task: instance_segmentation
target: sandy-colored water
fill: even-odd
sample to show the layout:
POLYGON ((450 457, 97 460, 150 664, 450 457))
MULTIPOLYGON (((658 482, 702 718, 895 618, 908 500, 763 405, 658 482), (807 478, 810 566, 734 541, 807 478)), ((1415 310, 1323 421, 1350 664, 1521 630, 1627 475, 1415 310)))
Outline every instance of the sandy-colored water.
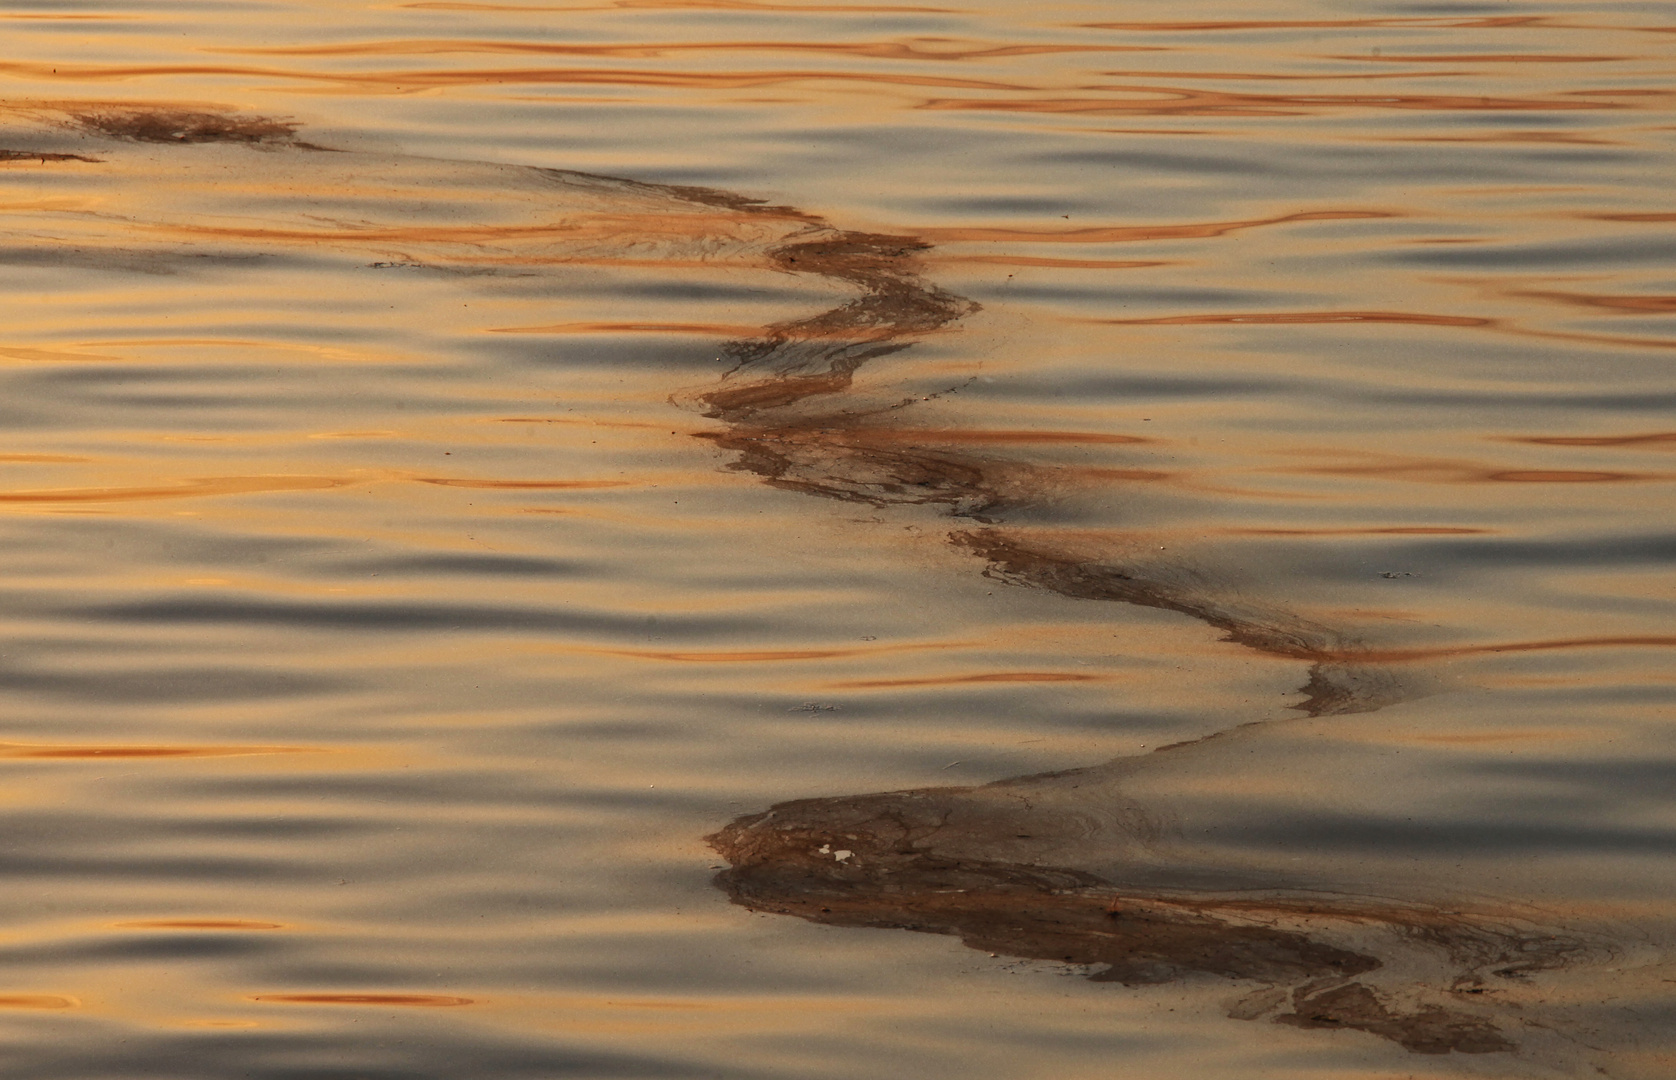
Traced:
POLYGON ((1676 18, 1661 4, 902 4, 655 0, 555 3, 97 3, 0 5, 1 542, 7 555, 0 657, 0 1038, 8 1077, 508 1078, 1666 1078, 1676 1071, 1676 739, 1672 739, 1676 300, 1676 18))

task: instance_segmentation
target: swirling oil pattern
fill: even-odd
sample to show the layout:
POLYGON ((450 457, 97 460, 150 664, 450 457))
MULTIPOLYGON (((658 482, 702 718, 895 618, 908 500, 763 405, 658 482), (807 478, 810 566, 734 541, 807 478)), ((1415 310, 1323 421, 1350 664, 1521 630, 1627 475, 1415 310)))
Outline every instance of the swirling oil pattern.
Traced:
POLYGON ((597 1078, 1662 1079, 1676 1074, 1676 581, 1673 577, 1676 17, 1664 4, 1119 0, 448 0, 0 0, 0 546, 0 792, 0 1072, 23 1079, 406 1080, 597 1078))

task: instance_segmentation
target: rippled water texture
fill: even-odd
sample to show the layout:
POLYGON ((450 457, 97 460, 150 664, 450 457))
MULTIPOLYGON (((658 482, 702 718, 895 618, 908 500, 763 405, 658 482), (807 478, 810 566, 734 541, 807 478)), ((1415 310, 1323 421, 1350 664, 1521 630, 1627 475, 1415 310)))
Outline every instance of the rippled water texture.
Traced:
POLYGON ((48 0, 0 5, 1 544, 6 552, 0 667, 0 1031, 8 1076, 299 1080, 606 1077, 1662 1080, 1676 1073, 1676 740, 1673 735, 1676 226, 1676 24, 1665 4, 1000 3, 773 3, 754 0, 216 4, 48 0))

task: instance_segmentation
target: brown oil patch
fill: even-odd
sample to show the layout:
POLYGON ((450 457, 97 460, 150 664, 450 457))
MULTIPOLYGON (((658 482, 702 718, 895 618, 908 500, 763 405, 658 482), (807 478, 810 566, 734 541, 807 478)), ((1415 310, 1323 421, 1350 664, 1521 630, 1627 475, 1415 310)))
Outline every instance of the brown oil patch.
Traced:
POLYGON ((316 993, 312 994, 278 994, 252 995, 249 1000, 269 1003, 413 1007, 454 1007, 474 1004, 476 999, 452 996, 413 994, 359 994, 316 993))
POLYGON ((102 159, 70 153, 24 151, 0 149, 0 163, 23 161, 33 161, 39 163, 74 161, 86 163, 101 163, 102 159))
POLYGON ((862 297, 813 317, 775 325, 754 340, 731 343, 726 349, 734 364, 722 386, 697 396, 707 415, 739 426, 765 410, 779 408, 813 396, 840 393, 850 386, 856 371, 866 362, 905 349, 913 338, 938 330, 977 309, 977 305, 921 281, 914 256, 929 246, 918 238, 844 231, 829 238, 784 244, 771 253, 774 263, 788 271, 817 274, 862 288, 862 297))
POLYGON ((69 114, 82 128, 111 137, 134 142, 173 144, 212 143, 293 143, 298 123, 257 116, 244 116, 231 113, 175 109, 105 107, 69 114))
POLYGON ((1406 1015, 1391 1011, 1369 988, 1356 982, 1312 992, 1300 987, 1293 996, 1295 1012, 1276 1017, 1276 1022, 1302 1028, 1353 1029, 1387 1038, 1414 1052, 1430 1054, 1457 1052, 1476 1054, 1512 1051, 1517 1047, 1486 1019, 1432 1005, 1406 1015))
MULTIPOLYGON (((772 487, 882 508, 891 505, 941 506, 958 516, 991 522, 993 513, 1035 491, 1035 470, 1003 462, 979 460, 968 453, 870 437, 847 430, 841 418, 823 418, 819 425, 739 426, 727 432, 698 434, 722 449, 738 454, 729 469, 754 473, 772 487)), ((767 387, 752 395, 757 402, 773 400, 767 387)), ((787 393, 810 389, 811 380, 801 380, 802 388, 786 388, 787 393)))
MULTIPOLYGON (((1511 1051, 1515 1047, 1485 1011, 1455 1005, 1490 980, 1515 980, 1569 962, 1582 945, 1550 932, 1484 916, 1347 896, 1242 895, 1195 897, 1119 884, 1084 870, 1046 864, 1029 856, 1044 840, 1030 808, 1029 783, 1076 774, 1050 774, 971 788, 943 788, 790 802, 738 819, 706 839, 731 864, 715 880, 737 905, 831 925, 899 929, 956 936, 968 947, 999 955, 1088 966, 1092 980, 1142 987, 1207 975, 1291 989, 1295 1012, 1273 1018, 1293 1026, 1350 1028, 1388 1039, 1418 1053, 1511 1051), (1446 958, 1436 986, 1406 989, 1401 998, 1359 980, 1387 967, 1378 954, 1340 942, 1382 936, 1446 958)), ((1135 818, 1126 827, 1146 833, 1145 819, 1135 818)))
MULTIPOLYGON (((926 238, 844 232, 826 240, 786 244, 772 253, 781 268, 833 278, 862 288, 862 297, 818 315, 769 327, 763 336, 724 346, 735 365, 717 386, 687 395, 706 415, 729 425, 722 431, 695 434, 736 455, 727 468, 752 473, 772 487, 876 507, 925 506, 991 525, 1009 508, 1045 501, 1058 486, 1094 481, 1151 482, 1170 478, 1158 470, 1087 467, 1046 469, 1021 461, 975 453, 973 446, 1037 443, 1141 444, 1143 437, 1111 433, 1033 432, 934 429, 882 422, 925 396, 888 401, 847 400, 857 371, 866 363, 894 354, 976 310, 976 305, 925 282, 919 274, 926 238)), ((1312 716, 1373 710, 1413 693, 1406 681, 1350 658, 1358 644, 1331 628, 1281 612, 1216 600, 1209 581, 1192 570, 1112 564, 1087 553, 1056 549, 989 529, 951 533, 950 541, 989 561, 989 576, 1070 596, 1162 608, 1200 619, 1225 632, 1228 640, 1274 655, 1307 661, 1311 666, 1299 709, 1312 716)), ((1012 229, 931 230, 942 239, 969 241, 1050 238, 1080 243, 1149 236, 1214 236, 1254 226, 1395 216, 1386 212, 1334 210, 1245 221, 1172 226, 1104 227, 1022 234, 1012 229)))
POLYGON ((1185 567, 1105 561, 1068 547, 1033 542, 998 529, 953 531, 950 542, 988 561, 987 576, 1009 583, 1048 590, 1075 599, 1117 602, 1172 611, 1194 618, 1224 632, 1224 640, 1267 654, 1306 661, 1311 665, 1302 703, 1293 707, 1313 716, 1372 711, 1408 697, 1414 691, 1393 673, 1379 667, 1380 657, 1334 628, 1284 612, 1220 598, 1214 584, 1200 572, 1185 567))
POLYGON ((248 756, 326 752, 322 747, 271 746, 101 745, 79 744, 0 744, 0 758, 64 760, 95 759, 140 759, 248 756))
POLYGON ((939 857, 925 850, 937 831, 942 808, 917 806, 927 794, 940 799, 970 790, 953 788, 779 804, 766 813, 742 817, 706 840, 732 865, 716 879, 737 904, 837 925, 896 928, 957 935, 970 947, 1008 955, 1108 966, 1094 977, 1134 985, 1168 982, 1189 972, 1287 981, 1359 974, 1380 966, 1375 958, 1317 945, 1298 935, 1254 927, 1228 935, 1224 923, 1202 913, 1132 897, 1115 902, 1106 883, 1083 871, 939 857))

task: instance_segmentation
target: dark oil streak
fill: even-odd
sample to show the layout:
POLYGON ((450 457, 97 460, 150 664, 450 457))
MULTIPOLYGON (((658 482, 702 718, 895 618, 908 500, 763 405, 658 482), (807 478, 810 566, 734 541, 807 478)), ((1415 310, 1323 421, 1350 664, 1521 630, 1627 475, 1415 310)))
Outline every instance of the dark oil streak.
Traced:
POLYGON ((218 143, 293 143, 298 124, 270 118, 191 110, 160 110, 141 107, 126 108, 117 107, 71 112, 71 117, 83 128, 112 137, 135 142, 171 144, 218 143))
MULTIPOLYGON (((1574 961, 1590 951, 1584 943, 1510 920, 1342 895, 1247 898, 1214 897, 1108 881, 1084 871, 1031 862, 1026 844, 1015 861, 938 849, 941 831, 956 827, 1002 851, 1010 841, 1030 841, 1042 822, 1013 790, 1075 774, 1005 780, 980 788, 943 788, 790 802, 738 819, 706 839, 731 865, 715 879, 737 905, 837 926, 899 929, 956 936, 968 947, 996 954, 1098 967, 1090 979, 1133 986, 1154 985, 1205 975, 1289 988, 1295 1012, 1272 1016, 1275 1022, 1307 1028, 1349 1028, 1386 1038, 1415 1053, 1489 1053, 1516 1048, 1477 1004, 1486 991, 1574 961), (1334 944, 1324 937, 1353 937, 1370 925, 1396 933, 1412 949, 1445 954, 1453 964, 1452 976, 1422 1005, 1404 1008, 1360 980, 1388 963, 1373 951, 1334 944)), ((1136 810, 1123 826, 1143 836, 1151 827, 1136 810)))
POLYGON ((76 161, 87 163, 100 163, 100 159, 77 154, 10 150, 0 149, 0 162, 31 161, 43 164, 55 162, 76 161))
MULTIPOLYGON (((777 488, 875 506, 920 505, 940 507, 952 515, 994 525, 1004 508, 1052 484, 1043 471, 1025 464, 980 456, 960 447, 965 440, 923 431, 924 441, 879 421, 879 413, 914 403, 911 398, 884 405, 850 402, 842 398, 863 364, 896 353, 978 309, 978 305, 931 285, 919 276, 918 257, 930 246, 919 238, 848 232, 830 238, 785 244, 770 254, 784 270, 819 274, 863 289, 861 297, 812 317, 772 326, 761 338, 732 342, 724 348, 734 364, 719 386, 694 395, 707 416, 727 422, 727 430, 700 435, 738 455, 729 468, 753 473, 777 488)), ((1226 639, 1264 653, 1308 661, 1312 666, 1299 709, 1311 716, 1371 711, 1411 695, 1393 674, 1355 662, 1359 644, 1330 629, 1284 613, 1240 610, 1213 600, 1208 582, 1185 570, 1164 578, 1039 546, 989 530, 951 532, 950 541, 990 562, 990 575, 1075 598, 1113 601, 1176 611, 1226 632, 1226 639)), ((1217 233, 1253 222, 1208 226, 1217 233)), ((1282 220, 1314 219, 1317 215, 1300 214, 1282 220)))
MULTIPOLYGON (((900 929, 957 936, 967 946, 998 954, 1099 967, 1091 979, 1140 985, 1206 974, 1285 988, 1293 1009, 1270 1018, 1303 1029, 1358 1029, 1422 1054, 1507 1052, 1517 1048, 1480 1006, 1488 979, 1513 980, 1569 963, 1589 951, 1580 940, 1527 924, 1339 893, 1302 900, 1270 895, 1233 900, 1113 880, 1031 856, 1037 829, 1055 827, 1052 814, 1032 808, 1029 792, 1074 778, 1073 773, 1005 780, 980 788, 947 788, 795 801, 739 818, 706 839, 731 864, 715 880, 737 905, 833 925, 900 929), (1445 959, 1448 975, 1395 996, 1359 980, 1397 960, 1328 940, 1367 940, 1369 926, 1445 959)), ((762 337, 725 346, 735 364, 721 383, 693 399, 727 430, 700 435, 737 455, 728 468, 753 473, 772 486, 848 502, 930 506, 992 527, 952 531, 949 542, 987 561, 989 577, 1074 598, 1171 610, 1211 625, 1241 647, 1310 664, 1300 711, 1315 716, 1372 711, 1414 695, 1413 689, 1381 662, 1421 658, 1377 653, 1339 631, 1289 613, 1221 600, 1206 578, 1189 567, 1130 566, 1022 538, 993 525, 1022 492, 1049 489, 1043 469, 973 454, 958 440, 889 426, 882 415, 920 399, 883 404, 847 400, 859 367, 902 350, 978 308, 918 278, 918 259, 929 245, 919 238, 850 232, 773 251, 779 267, 831 277, 862 289, 862 296, 816 316, 771 327, 762 337)), ((1158 837, 1160 829, 1141 808, 1102 806, 1115 850, 1158 837)))

